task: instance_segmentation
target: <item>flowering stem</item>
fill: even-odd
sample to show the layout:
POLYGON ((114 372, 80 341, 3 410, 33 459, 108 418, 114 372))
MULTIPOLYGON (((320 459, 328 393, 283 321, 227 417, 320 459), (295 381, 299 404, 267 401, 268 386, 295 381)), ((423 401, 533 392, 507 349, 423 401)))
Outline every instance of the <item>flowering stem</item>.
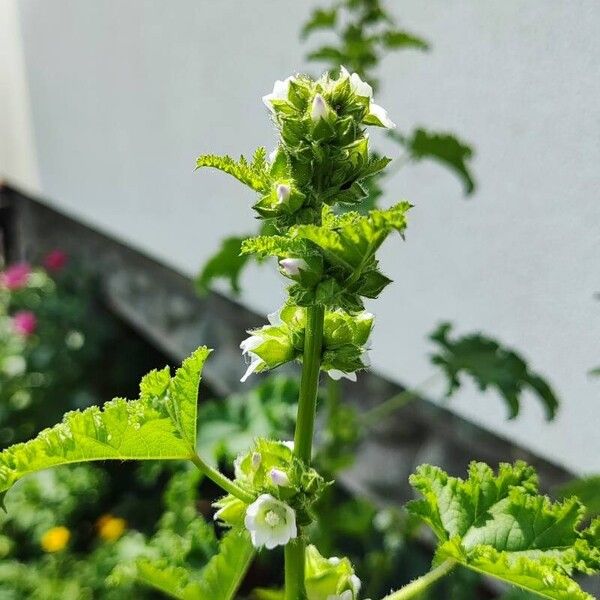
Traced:
MULTIPOLYGON (((316 404, 320 371, 324 318, 324 308, 320 306, 309 306, 307 310, 307 320, 305 332, 305 340, 303 356, 303 366, 299 397, 299 401, 294 443, 294 454, 308 465, 311 461, 316 404)), ((285 600, 302 600, 306 598, 304 585, 305 547, 305 542, 301 534, 297 539, 285 545, 285 600)))
POLYGON ((210 479, 225 491, 241 500, 247 504, 254 502, 255 498, 252 494, 248 493, 216 469, 209 465, 194 452, 190 458, 190 459, 199 470, 210 479))
POLYGON ((426 574, 387 596, 382 600, 408 600, 419 597, 428 588, 450 572, 456 565, 455 561, 449 559, 440 564, 440 565, 426 574))

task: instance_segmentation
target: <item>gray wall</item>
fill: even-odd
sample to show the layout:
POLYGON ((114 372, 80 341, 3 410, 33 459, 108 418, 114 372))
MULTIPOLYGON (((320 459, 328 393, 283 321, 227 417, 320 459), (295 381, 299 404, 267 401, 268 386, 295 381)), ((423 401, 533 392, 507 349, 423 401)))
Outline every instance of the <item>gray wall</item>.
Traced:
MULTIPOLYGON (((491 392, 483 396, 468 386, 451 405, 456 411, 580 473, 600 470, 600 378, 593 382, 585 372, 600 362, 600 305, 592 296, 599 289, 600 213, 600 115, 598 108, 600 53, 600 4, 595 0, 493 0, 414 0, 396 4, 404 25, 431 38, 435 49, 429 54, 404 53, 384 59, 380 102, 403 129, 416 124, 454 130, 476 144, 479 191, 474 199, 463 200, 459 184, 439 166, 428 164, 407 168, 388 182, 388 202, 407 197, 415 204, 405 244, 394 238, 383 250, 383 268, 397 281, 372 308, 378 317, 373 356, 375 369, 399 381, 415 385, 429 374, 427 333, 441 319, 451 319, 463 331, 480 328, 523 350, 534 366, 550 377, 564 403, 556 424, 544 425, 540 407, 529 397, 520 420, 506 423, 504 408, 491 392)), ((275 80, 305 67, 297 30, 313 2, 264 0, 249 2, 196 0, 144 1, 21 0, 19 8, 41 186, 46 196, 68 211, 191 275, 224 236, 252 230, 251 194, 217 172, 193 173, 194 157, 204 151, 238 154, 275 141, 261 98, 275 80)), ((244 301, 265 313, 279 306, 282 284, 270 269, 254 268, 246 275, 244 301)))

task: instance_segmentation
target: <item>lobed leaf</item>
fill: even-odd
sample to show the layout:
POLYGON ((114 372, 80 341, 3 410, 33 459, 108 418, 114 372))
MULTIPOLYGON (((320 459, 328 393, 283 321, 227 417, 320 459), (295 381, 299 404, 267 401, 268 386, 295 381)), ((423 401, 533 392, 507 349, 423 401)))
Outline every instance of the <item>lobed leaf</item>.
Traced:
POLYGON ((452 395, 461 385, 459 375, 464 372, 474 379, 482 391, 490 387, 495 388, 506 402, 509 412, 509 418, 515 418, 519 413, 521 396, 527 388, 536 395, 542 404, 550 421, 555 417, 559 402, 550 385, 538 374, 532 371, 524 359, 513 350, 503 347, 497 341, 478 333, 466 335, 453 340, 448 337, 453 326, 448 323, 443 323, 429 336, 439 347, 439 351, 431 356, 432 363, 440 367, 446 376, 448 383, 447 396, 452 395))
POLYGON ((255 151, 252 162, 248 162, 243 156, 237 161, 227 155, 223 156, 214 155, 210 154, 202 155, 197 159, 196 168, 209 167, 217 169, 231 175, 247 186, 258 192, 266 192, 270 184, 270 180, 269 171, 266 159, 266 153, 265 149, 261 147, 255 151))
POLYGON ((8 448, 0 453, 0 493, 5 492, 19 479, 32 472, 66 464, 100 460, 122 460, 187 459, 195 453, 196 437, 197 396, 203 365, 210 352, 206 347, 201 347, 186 359, 172 378, 168 367, 150 372, 141 380, 139 400, 116 399, 105 404, 102 408, 92 407, 83 411, 74 411, 66 414, 62 423, 43 431, 34 439, 8 448))
POLYGON ((308 21, 304 25, 301 32, 301 38, 306 38, 314 31, 321 29, 334 29, 337 19, 337 8, 328 9, 322 9, 318 8, 313 11, 308 21))
POLYGON ((574 497, 558 504, 538 493, 536 471, 519 461, 513 465, 501 464, 497 475, 484 463, 471 463, 467 480, 450 476, 439 468, 426 465, 420 467, 410 479, 411 484, 421 493, 423 499, 409 503, 408 509, 431 527, 439 542, 435 560, 437 564, 450 559, 470 569, 502 580, 544 597, 559 600, 590 600, 591 596, 582 591, 571 577, 574 572, 593 573, 600 567, 600 550, 597 545, 598 525, 582 530, 583 506, 574 497))

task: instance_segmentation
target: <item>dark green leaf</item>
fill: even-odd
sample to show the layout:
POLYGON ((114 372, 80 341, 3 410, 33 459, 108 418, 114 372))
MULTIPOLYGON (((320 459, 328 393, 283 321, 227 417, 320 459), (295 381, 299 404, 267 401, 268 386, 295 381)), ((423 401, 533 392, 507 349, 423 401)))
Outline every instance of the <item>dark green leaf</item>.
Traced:
POLYGON ((443 323, 430 335, 430 339, 439 345, 439 351, 431 357, 432 362, 443 370, 448 382, 447 396, 452 395, 461 385, 459 376, 462 372, 471 375, 483 392, 489 387, 495 388, 506 401, 509 411, 509 418, 514 418, 519 413, 521 396, 527 388, 535 393, 545 408, 548 420, 553 419, 559 404, 558 400, 550 386, 541 376, 531 370, 524 359, 513 350, 503 347, 497 341, 478 333, 466 335, 452 340, 448 337, 453 326, 448 323, 443 323))
POLYGON ((241 255, 241 245, 245 237, 231 237, 223 240, 220 248, 205 264, 195 281, 196 287, 200 293, 208 293, 215 279, 223 279, 228 280, 233 293, 239 294, 240 290, 239 281, 240 276, 249 259, 249 255, 241 255))
POLYGON ((395 30, 388 30, 382 36, 382 42, 388 49, 412 48, 427 51, 430 47, 427 41, 420 37, 405 31, 395 30))

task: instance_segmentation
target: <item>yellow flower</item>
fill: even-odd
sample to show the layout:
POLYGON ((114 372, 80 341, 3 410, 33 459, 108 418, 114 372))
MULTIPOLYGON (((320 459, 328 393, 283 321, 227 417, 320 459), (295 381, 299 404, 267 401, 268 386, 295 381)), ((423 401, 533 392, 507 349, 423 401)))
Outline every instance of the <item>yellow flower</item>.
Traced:
POLYGON ((65 549, 69 542, 71 535, 69 529, 63 526, 58 526, 50 529, 44 533, 41 539, 41 546, 44 551, 51 553, 60 551, 65 549))
POLYGON ((115 541, 120 538, 126 529, 127 523, 124 518, 119 518, 109 514, 106 514, 98 519, 97 524, 99 536, 106 541, 115 541))

